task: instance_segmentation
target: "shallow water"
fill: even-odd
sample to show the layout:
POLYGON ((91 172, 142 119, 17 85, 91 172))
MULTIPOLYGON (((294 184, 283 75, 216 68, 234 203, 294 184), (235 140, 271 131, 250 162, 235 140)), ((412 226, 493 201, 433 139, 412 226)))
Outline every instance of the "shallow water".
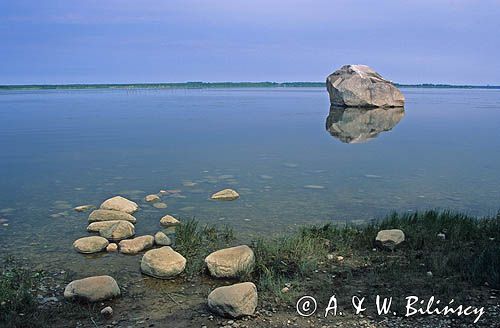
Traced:
POLYGON ((168 213, 183 219, 194 217, 204 222, 227 223, 246 238, 293 229, 296 225, 332 221, 368 220, 382 216, 394 210, 402 212, 433 208, 447 208, 477 215, 494 214, 500 207, 500 92, 496 90, 428 89, 402 89, 408 101, 403 115, 383 124, 372 113, 343 113, 342 129, 353 135, 363 130, 364 136, 353 138, 334 137, 328 130, 329 101, 325 89, 285 89, 142 90, 0 91, 0 217, 8 221, 8 226, 0 225, 1 252, 27 255, 48 254, 38 261, 42 266, 75 267, 90 274, 102 271, 99 265, 89 267, 85 258, 92 258, 108 270, 120 272, 125 262, 137 274, 139 257, 118 256, 114 254, 85 257, 72 251, 71 244, 77 237, 86 236, 86 214, 72 211, 73 206, 88 204, 98 205, 109 196, 121 194, 140 203, 136 234, 157 232, 159 218, 168 213), (142 200, 146 194, 155 193, 162 189, 181 189, 180 197, 165 197, 168 209, 156 209, 142 200), (212 202, 208 197, 214 192, 227 187, 236 189, 242 197, 233 202, 212 202), (368 129, 363 129, 358 124, 371 124, 368 129))

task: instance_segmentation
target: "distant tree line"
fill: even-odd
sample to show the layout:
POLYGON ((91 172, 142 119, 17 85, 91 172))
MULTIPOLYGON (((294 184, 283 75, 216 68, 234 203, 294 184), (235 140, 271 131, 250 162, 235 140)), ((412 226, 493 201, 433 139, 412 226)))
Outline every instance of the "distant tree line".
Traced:
MULTIPOLYGON (((325 82, 203 82, 164 83, 145 83, 123 84, 65 84, 43 85, 0 85, 0 90, 39 90, 62 89, 127 89, 199 89, 222 88, 272 88, 317 87, 325 87, 325 82)), ((475 89, 500 89, 500 86, 482 85, 462 85, 440 84, 406 84, 394 83, 397 87, 408 88, 452 88, 475 89)))

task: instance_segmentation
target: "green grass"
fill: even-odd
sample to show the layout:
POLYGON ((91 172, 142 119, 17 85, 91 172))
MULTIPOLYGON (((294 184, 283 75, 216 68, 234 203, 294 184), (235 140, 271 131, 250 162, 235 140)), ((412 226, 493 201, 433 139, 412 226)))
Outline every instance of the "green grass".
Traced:
POLYGON ((29 322, 34 319, 33 314, 37 312, 37 305, 35 293, 40 283, 44 273, 40 271, 33 271, 22 266, 12 258, 5 258, 0 278, 0 323, 21 323, 25 321, 29 322))
POLYGON ((401 295, 410 292, 420 292, 424 294, 436 293, 445 296, 464 297, 468 286, 479 286, 486 285, 496 288, 500 288, 500 216, 479 219, 462 214, 449 212, 426 211, 412 214, 393 214, 379 221, 366 225, 352 225, 338 226, 331 224, 302 227, 294 234, 272 239, 261 239, 253 243, 253 248, 256 255, 256 266, 252 277, 263 293, 286 300, 308 289, 329 294, 333 287, 344 289, 347 294, 358 290, 372 290, 379 287, 401 295), (381 249, 374 243, 378 230, 399 228, 405 232, 406 240, 394 250, 381 249), (291 295, 285 295, 280 291, 286 283, 296 286, 291 295), (446 235, 445 241, 438 237, 439 232, 446 235), (327 260, 327 254, 332 254, 334 260, 327 260), (337 256, 345 257, 342 261, 335 260, 337 256), (426 274, 432 271, 432 279, 426 274), (329 278, 335 276, 334 282, 329 278))
POLYGON ((188 277, 203 273, 204 271, 204 261, 205 257, 215 250, 229 246, 235 239, 232 228, 227 226, 219 227, 212 225, 205 225, 201 226, 198 221, 193 218, 183 223, 176 228, 175 245, 176 250, 186 258, 187 262, 185 271, 188 277))
POLYGON ((5 258, 1 261, 0 282, 0 327, 22 327, 31 328, 52 327, 55 321, 60 322, 64 322, 71 326, 75 326, 76 321, 80 320, 83 321, 95 322, 99 320, 99 304, 79 304, 68 302, 60 302, 54 305, 41 307, 37 300, 37 294, 42 294, 46 286, 45 281, 48 277, 45 272, 31 269, 30 267, 14 258, 9 256, 5 258))
MULTIPOLYGON (((250 243, 255 255, 255 266, 252 272, 242 272, 240 280, 256 282, 259 292, 259 298, 262 302, 291 305, 296 301, 296 297, 305 293, 317 296, 324 301, 330 297, 333 291, 342 295, 376 295, 379 291, 396 297, 410 295, 448 297, 458 300, 467 298, 471 292, 480 292, 482 288, 500 288, 500 215, 480 219, 463 214, 446 211, 426 211, 410 214, 392 214, 381 220, 364 225, 347 225, 341 226, 332 224, 305 226, 294 233, 273 238, 261 238, 250 243), (392 250, 380 248, 374 241, 378 230, 395 228, 403 230, 406 237, 405 241, 392 250), (438 237, 439 232, 447 235, 444 240, 438 237), (288 292, 282 291, 285 286, 290 287, 288 292), (338 260, 336 256, 342 256, 344 260, 338 260)), ((52 317, 67 318, 72 321, 97 317, 95 308, 65 302, 49 311, 41 312, 36 303, 36 292, 44 276, 43 272, 33 271, 9 259, 2 268, 0 279, 0 326, 23 327, 34 327, 47 326, 52 317)), ((204 258, 213 251, 232 245, 236 239, 232 229, 226 226, 201 225, 198 221, 192 219, 184 222, 176 230, 175 249, 187 258, 186 274, 188 279, 204 274, 204 258)))

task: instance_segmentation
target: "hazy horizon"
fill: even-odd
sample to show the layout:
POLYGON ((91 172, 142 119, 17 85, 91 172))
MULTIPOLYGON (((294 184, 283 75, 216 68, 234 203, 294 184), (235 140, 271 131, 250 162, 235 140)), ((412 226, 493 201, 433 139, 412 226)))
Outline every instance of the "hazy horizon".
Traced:
POLYGON ((345 64, 367 64, 390 80, 404 84, 500 85, 500 64, 497 59, 500 49, 500 38, 496 35, 500 29, 500 2, 496 0, 476 1, 464 0, 404 2, 384 1, 314 1, 292 0, 287 2, 259 0, 247 3, 222 0, 207 2, 199 0, 146 1, 116 0, 104 1, 21 1, 0 3, 0 85, 36 84, 86 84, 169 83, 195 81, 220 82, 241 82, 284 81, 321 82, 332 72, 345 64))

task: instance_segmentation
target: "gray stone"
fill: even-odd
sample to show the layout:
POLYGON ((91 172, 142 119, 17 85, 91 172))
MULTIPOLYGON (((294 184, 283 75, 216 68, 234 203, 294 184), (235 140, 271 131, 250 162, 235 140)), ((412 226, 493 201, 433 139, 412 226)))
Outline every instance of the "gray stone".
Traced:
POLYGON ((112 210, 107 210, 99 209, 91 212, 89 216, 88 221, 90 223, 95 222, 106 221, 110 221, 121 220, 128 221, 132 223, 136 223, 136 218, 133 216, 124 212, 112 210))
POLYGON ((234 190, 232 189, 225 189, 215 193, 211 196, 211 199, 215 200, 219 200, 228 201, 234 200, 239 198, 239 194, 234 190))
POLYGON ((152 195, 148 195, 145 197, 145 201, 147 202, 151 202, 151 203, 160 201, 160 197, 159 196, 155 194, 150 194, 152 195))
POLYGON ((102 237, 96 236, 91 236, 87 237, 84 237, 77 240, 73 243, 73 248, 78 252, 86 254, 96 253, 103 251, 107 247, 109 243, 107 239, 102 237))
POLYGON ((252 271, 255 261, 254 253, 251 248, 246 245, 239 246, 223 249, 216 251, 210 254, 205 258, 205 262, 209 271, 212 276, 220 278, 235 278, 241 276, 241 274, 247 273, 252 271))
MULTIPOLYGON (((115 224, 122 221, 123 220, 113 220, 109 221, 99 221, 90 223, 87 227, 87 231, 90 232, 98 232, 101 230, 106 229, 115 224)), ((127 222, 129 221, 124 221, 127 222)))
POLYGON ((64 291, 64 297, 68 299, 83 301, 94 302, 106 300, 120 295, 120 290, 115 280, 109 276, 95 276, 73 281, 67 285, 64 291))
POLYGON ((160 231, 156 233, 154 237, 155 243, 156 245, 163 246, 169 246, 172 244, 171 240, 164 232, 160 231))
POLYGON ((179 274, 185 269, 186 259, 181 255, 168 246, 165 246, 160 248, 147 251, 143 256, 141 263, 141 270, 144 274, 152 276, 156 278, 165 279, 169 279, 173 278, 179 274))
POLYGON ((211 311, 223 317, 237 318, 254 314, 258 300, 258 296, 256 286, 250 282, 246 282, 217 288, 210 293, 208 297, 208 306, 211 311))
POLYGON ((326 82, 327 89, 330 97, 330 103, 335 106, 352 107, 403 107, 405 99, 403 95, 390 81, 386 80, 378 73, 366 65, 345 65, 327 77, 326 82))
POLYGON ((154 237, 149 235, 143 235, 145 236, 140 236, 133 239, 127 239, 120 241, 119 245, 120 249, 120 252, 127 254, 135 254, 152 247, 154 242, 154 237))
POLYGON ((160 224, 165 227, 175 226, 180 224, 180 221, 174 217, 170 215, 166 215, 160 219, 160 224))
POLYGON ((393 248, 401 243, 405 240, 405 235, 403 231, 399 229, 392 229, 388 230, 383 230, 379 231, 376 237, 376 242, 377 242, 383 246, 389 248, 393 248))
POLYGON ((94 206, 92 205, 80 205, 82 206, 78 206, 74 208, 75 211, 80 212, 84 212, 92 208, 94 208, 94 206))
POLYGON ((106 228, 99 230, 100 236, 112 241, 119 241, 123 239, 129 238, 135 234, 135 229, 133 224, 127 221, 118 221, 106 228))
POLYGON ((127 199, 121 196, 115 196, 103 202, 100 207, 102 209, 108 210, 112 210, 124 212, 130 214, 132 214, 139 209, 138 205, 134 202, 127 199))

